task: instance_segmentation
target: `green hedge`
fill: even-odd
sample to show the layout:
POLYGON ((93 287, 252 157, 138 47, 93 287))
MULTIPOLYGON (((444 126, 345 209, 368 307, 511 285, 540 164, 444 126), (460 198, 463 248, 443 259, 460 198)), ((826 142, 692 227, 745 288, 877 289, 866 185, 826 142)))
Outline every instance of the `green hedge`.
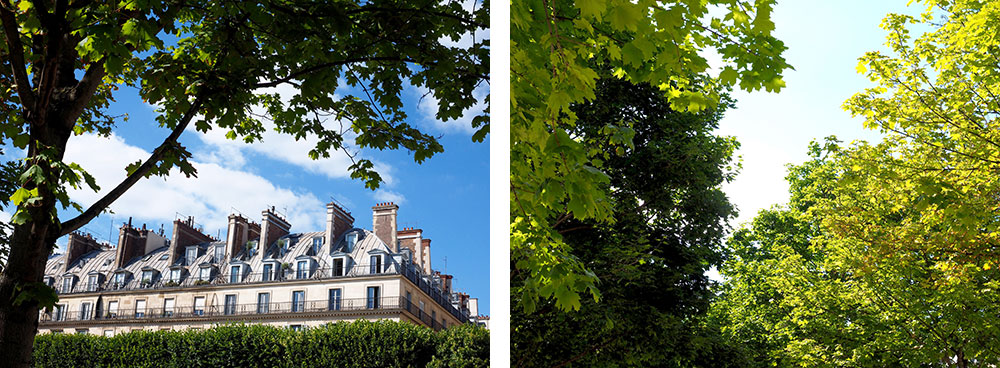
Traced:
POLYGON ((49 368, 72 367, 173 367, 177 368, 266 367, 487 367, 489 363, 489 335, 487 330, 471 325, 455 326, 439 332, 405 322, 383 321, 358 321, 350 323, 337 323, 296 331, 272 326, 235 324, 218 326, 207 330, 167 331, 137 331, 110 337, 70 334, 40 335, 35 338, 32 366, 49 368))

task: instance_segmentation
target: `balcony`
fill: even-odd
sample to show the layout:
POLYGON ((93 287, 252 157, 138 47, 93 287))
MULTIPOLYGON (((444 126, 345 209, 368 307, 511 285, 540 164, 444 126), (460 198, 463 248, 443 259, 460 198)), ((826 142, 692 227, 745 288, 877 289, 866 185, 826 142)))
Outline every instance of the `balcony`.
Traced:
POLYGON ((239 285, 277 283, 289 281, 300 280, 297 276, 302 276, 308 280, 331 280, 371 276, 403 275, 445 310, 463 323, 470 318, 454 307, 449 297, 429 283, 422 277, 407 263, 397 265, 388 265, 375 274, 371 273, 371 267, 367 264, 359 264, 349 268, 320 268, 306 275, 298 275, 294 265, 287 269, 277 268, 272 274, 252 273, 235 277, 227 273, 219 274, 209 280, 201 280, 195 275, 188 275, 178 282, 162 276, 152 280, 141 280, 136 278, 124 283, 115 283, 113 279, 97 285, 78 283, 69 291, 58 290, 61 295, 90 292, 132 290, 157 290, 210 285, 239 285))
POLYGON ((78 310, 64 310, 59 313, 43 313, 40 317, 39 323, 60 323, 82 321, 148 321, 185 318, 223 318, 232 317, 236 320, 246 320, 248 316, 280 314, 284 315, 305 313, 342 312, 356 312, 380 310, 408 311, 434 330, 439 330, 443 328, 440 322, 431 319, 427 314, 401 297, 384 297, 375 299, 361 298, 340 299, 333 302, 326 300, 316 300, 296 302, 214 305, 196 309, 194 305, 178 306, 169 309, 159 308, 147 308, 140 310, 119 309, 115 312, 105 311, 100 316, 91 309, 82 313, 78 310))

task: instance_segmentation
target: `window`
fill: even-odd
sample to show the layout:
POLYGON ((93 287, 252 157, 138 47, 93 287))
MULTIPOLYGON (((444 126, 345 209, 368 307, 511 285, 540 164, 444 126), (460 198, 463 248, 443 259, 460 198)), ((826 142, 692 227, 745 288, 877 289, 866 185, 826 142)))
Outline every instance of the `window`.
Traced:
POLYGON ((315 237, 313 238, 312 249, 312 254, 314 255, 319 254, 323 239, 319 237, 315 237))
POLYGON ((351 233, 346 236, 346 252, 350 253, 353 249, 356 243, 357 239, 357 233, 351 233))
POLYGON ((445 318, 442 318, 441 322, 442 328, 447 328, 447 322, 445 318))
POLYGON ((73 282, 72 277, 65 277, 63 281, 62 292, 65 293, 70 293, 72 290, 73 282))
POLYGON ((367 287, 367 308, 372 309, 376 309, 380 307, 380 292, 379 287, 374 287, 367 287))
POLYGON ((230 294, 232 295, 225 295, 224 314, 229 315, 235 314, 236 308, 236 295, 230 294))
POLYGON ((168 260, 169 256, 169 254, 164 254, 158 259, 161 261, 168 260))
POLYGON ((90 320, 91 318, 92 307, 92 303, 86 302, 81 304, 80 312, 80 316, 79 319, 82 320, 90 320))
POLYGON ((230 283, 237 283, 240 281, 241 271, 240 272, 241 267, 239 265, 235 265, 231 267, 230 274, 230 283))
POLYGON ((182 270, 178 268, 179 269, 171 269, 170 272, 170 280, 176 283, 179 283, 181 278, 181 272, 182 270))
POLYGON ((225 247, 224 245, 220 245, 215 247, 215 253, 214 258, 217 263, 222 263, 225 257, 225 247))
POLYGON ((174 315, 175 299, 171 298, 168 298, 164 300, 164 309, 163 313, 164 317, 171 317, 174 315))
POLYGON ((136 318, 142 318, 145 316, 146 308, 146 300, 144 299, 139 299, 141 300, 136 300, 135 315, 136 318))
POLYGON ((381 257, 377 255, 374 255, 370 257, 370 273, 372 274, 376 274, 381 273, 382 268, 381 263, 381 257))
POLYGON ((54 284, 54 278, 52 277, 45 277, 45 281, 46 285, 50 286, 51 288, 54 284))
POLYGON ((293 298, 292 305, 292 312, 300 312, 304 310, 304 291, 293 291, 292 300, 293 298))
POLYGON ((434 320, 436 319, 436 310, 432 310, 431 313, 431 319, 434 320))
POLYGON ((211 275, 211 268, 209 267, 204 267, 200 269, 199 277, 199 281, 200 280, 208 281, 210 279, 211 275))
POLYGON ((60 304, 55 306, 53 316, 53 321, 60 321, 64 320, 66 308, 65 305, 60 304))
POLYGON ((271 281, 273 273, 274 265, 270 263, 268 263, 263 265, 263 269, 262 280, 265 281, 271 281))
POLYGON ((344 276, 344 259, 342 258, 338 258, 333 261, 333 276, 344 276))
POLYGON ((290 325, 289 328, 294 331, 301 331, 302 329, 302 325, 290 325))
POLYGON ((118 301, 109 301, 108 308, 108 316, 111 318, 116 318, 118 313, 118 301))
POLYGON ((423 301, 419 301, 419 306, 418 317, 422 317, 423 314, 425 309, 425 304, 423 301))
POLYGON ((194 301, 193 314, 197 316, 199 316, 204 315, 205 303, 205 297, 195 297, 194 301))
POLYGON ((406 299, 406 309, 410 311, 412 299, 412 295, 410 291, 406 291, 405 295, 406 299))
POLYGON ((308 261, 302 260, 304 261, 299 261, 297 264, 297 269, 296 278, 299 279, 303 279, 308 278, 308 261))
POLYGON ((98 275, 89 275, 88 279, 87 290, 92 292, 93 291, 97 291, 98 285, 98 275))
POLYGON ((329 289, 329 297, 328 310, 340 310, 341 306, 342 290, 338 288, 339 289, 329 289))
POLYGON ((270 293, 259 293, 257 300, 257 314, 264 314, 269 313, 270 293))
POLYGON ((124 272, 120 272, 115 274, 115 280, 114 285, 116 289, 124 287, 125 283, 125 278, 126 274, 124 272))
POLYGON ((104 330, 103 333, 104 337, 111 337, 114 335, 114 331, 112 330, 104 330))
POLYGON ((186 264, 189 265, 193 265, 197 257, 198 250, 197 247, 191 247, 187 249, 186 250, 186 264))
POLYGON ((85 335, 89 333, 89 329, 76 329, 76 334, 78 334, 85 335))
POLYGON ((142 283, 148 285, 152 283, 153 279, 153 271, 151 270, 144 270, 142 273, 142 283))

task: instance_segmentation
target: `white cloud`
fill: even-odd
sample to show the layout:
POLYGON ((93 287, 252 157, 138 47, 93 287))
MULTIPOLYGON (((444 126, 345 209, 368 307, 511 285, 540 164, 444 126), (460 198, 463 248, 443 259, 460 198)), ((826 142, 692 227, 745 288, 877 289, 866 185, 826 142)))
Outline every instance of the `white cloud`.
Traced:
POLYGON ((379 202, 393 202, 398 205, 405 203, 405 197, 401 194, 397 192, 392 191, 383 189, 377 189, 373 194, 374 199, 379 202))
POLYGON ((440 132, 457 132, 472 135, 477 129, 472 126, 472 119, 476 116, 482 114, 483 110, 487 107, 485 99, 489 92, 489 84, 483 83, 473 90, 473 95, 478 102, 465 111, 459 119, 455 120, 444 121, 438 120, 435 116, 439 107, 439 100, 433 96, 427 88, 422 86, 418 87, 413 86, 409 86, 408 89, 419 101, 417 106, 422 122, 434 130, 440 132))
MULTIPOLYGON (((256 211, 272 206, 285 214, 293 226, 293 231, 313 231, 324 228, 325 204, 311 193, 298 192, 277 186, 266 179, 257 175, 211 163, 192 161, 198 172, 198 177, 187 178, 175 168, 167 178, 154 177, 142 179, 110 207, 119 216, 132 216, 137 222, 146 221, 165 224, 165 229, 170 230, 172 221, 179 214, 195 217, 195 221, 203 226, 209 235, 217 235, 217 230, 225 231, 228 216, 234 208, 241 210, 252 219, 259 219, 256 211)), ((66 161, 79 163, 93 175, 102 189, 100 195, 87 189, 71 190, 71 197, 86 208, 120 182, 126 175, 124 168, 130 163, 147 158, 149 153, 142 149, 128 144, 118 136, 104 138, 89 134, 73 138, 67 146, 66 161)))

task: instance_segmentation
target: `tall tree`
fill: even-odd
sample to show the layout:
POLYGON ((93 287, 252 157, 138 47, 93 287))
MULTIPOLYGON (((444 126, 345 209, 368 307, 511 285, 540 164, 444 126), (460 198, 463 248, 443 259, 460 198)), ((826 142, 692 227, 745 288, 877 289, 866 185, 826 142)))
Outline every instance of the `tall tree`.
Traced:
MULTIPOLYGON (((604 301, 582 300, 579 311, 562 311, 554 301, 545 301, 536 312, 528 313, 517 307, 512 311, 511 359, 515 366, 547 367, 568 365, 585 366, 716 366, 734 360, 715 329, 706 327, 704 318, 711 296, 706 270, 721 261, 726 222, 736 213, 720 187, 735 176, 736 165, 732 156, 738 144, 733 138, 712 135, 729 101, 725 96, 717 107, 696 113, 677 112, 657 88, 633 84, 610 76, 597 82, 594 101, 574 105, 571 110, 579 117, 569 135, 592 147, 592 160, 601 160, 609 179, 606 189, 612 202, 613 223, 576 219, 566 214, 553 225, 571 248, 570 253, 599 278, 604 301), (608 120, 636 128, 629 148, 605 141, 608 120), (621 154, 608 153, 621 149, 621 154)), ((514 301, 525 295, 518 290, 531 282, 528 272, 516 269, 511 273, 514 301)))
POLYGON ((555 225, 567 215, 578 220, 612 221, 614 207, 606 191, 609 178, 600 161, 592 161, 590 152, 608 141, 623 149, 631 144, 629 128, 605 120, 601 138, 585 143, 570 135, 578 116, 569 106, 594 99, 597 76, 606 72, 631 83, 657 87, 671 102, 675 110, 696 112, 717 106, 721 89, 738 84, 743 90, 779 90, 784 84, 780 74, 789 66, 781 56, 785 45, 770 34, 774 28, 770 15, 774 1, 713 0, 667 3, 648 0, 542 1, 511 2, 511 158, 510 198, 512 268, 530 275, 522 288, 521 307, 532 311, 539 299, 555 298, 558 308, 579 309, 581 293, 588 291, 597 299, 596 276, 574 257, 555 225), (720 73, 712 80, 701 79, 710 65, 699 53, 711 50, 721 55, 720 73))
MULTIPOLYGON (((457 118, 476 102, 472 90, 488 79, 488 40, 477 40, 468 48, 455 48, 444 42, 486 27, 489 2, 481 3, 470 13, 458 2, 359 1, 307 2, 272 0, 254 2, 185 0, 147 1, 29 0, 0 0, 0 20, 4 39, 0 53, 0 140, 26 150, 18 185, 10 200, 16 206, 9 258, 0 281, 0 366, 27 366, 40 306, 53 303, 54 292, 40 281, 45 263, 57 238, 85 225, 144 176, 165 175, 175 167, 188 176, 197 174, 178 138, 191 125, 202 133, 214 127, 228 130, 228 138, 252 142, 261 138, 264 118, 272 121, 278 131, 299 138, 310 136, 319 138, 309 155, 316 159, 347 148, 407 149, 418 163, 443 150, 437 140, 407 123, 400 92, 407 83, 428 88, 439 101, 437 118, 457 118), (88 132, 110 135, 116 119, 107 113, 119 86, 135 87, 143 101, 161 106, 155 123, 171 131, 149 157, 126 168, 127 177, 88 208, 80 208, 67 196, 67 187, 88 186, 98 191, 92 177, 77 165, 63 161, 66 143, 72 136, 88 132), (264 88, 291 85, 296 93, 285 101, 264 88), (72 219, 59 219, 57 207, 75 207, 82 213, 72 219), (325 116, 347 123, 344 131, 324 124, 325 116), (251 114, 251 106, 263 106, 265 117, 251 114), (354 88, 358 93, 335 93, 338 87, 354 88), (348 130, 356 136, 352 145, 344 140, 348 130)), ((352 156, 351 175, 373 189, 382 181, 369 158, 352 156)), ((476 140, 482 140, 488 130, 486 113, 475 118, 476 140)))

